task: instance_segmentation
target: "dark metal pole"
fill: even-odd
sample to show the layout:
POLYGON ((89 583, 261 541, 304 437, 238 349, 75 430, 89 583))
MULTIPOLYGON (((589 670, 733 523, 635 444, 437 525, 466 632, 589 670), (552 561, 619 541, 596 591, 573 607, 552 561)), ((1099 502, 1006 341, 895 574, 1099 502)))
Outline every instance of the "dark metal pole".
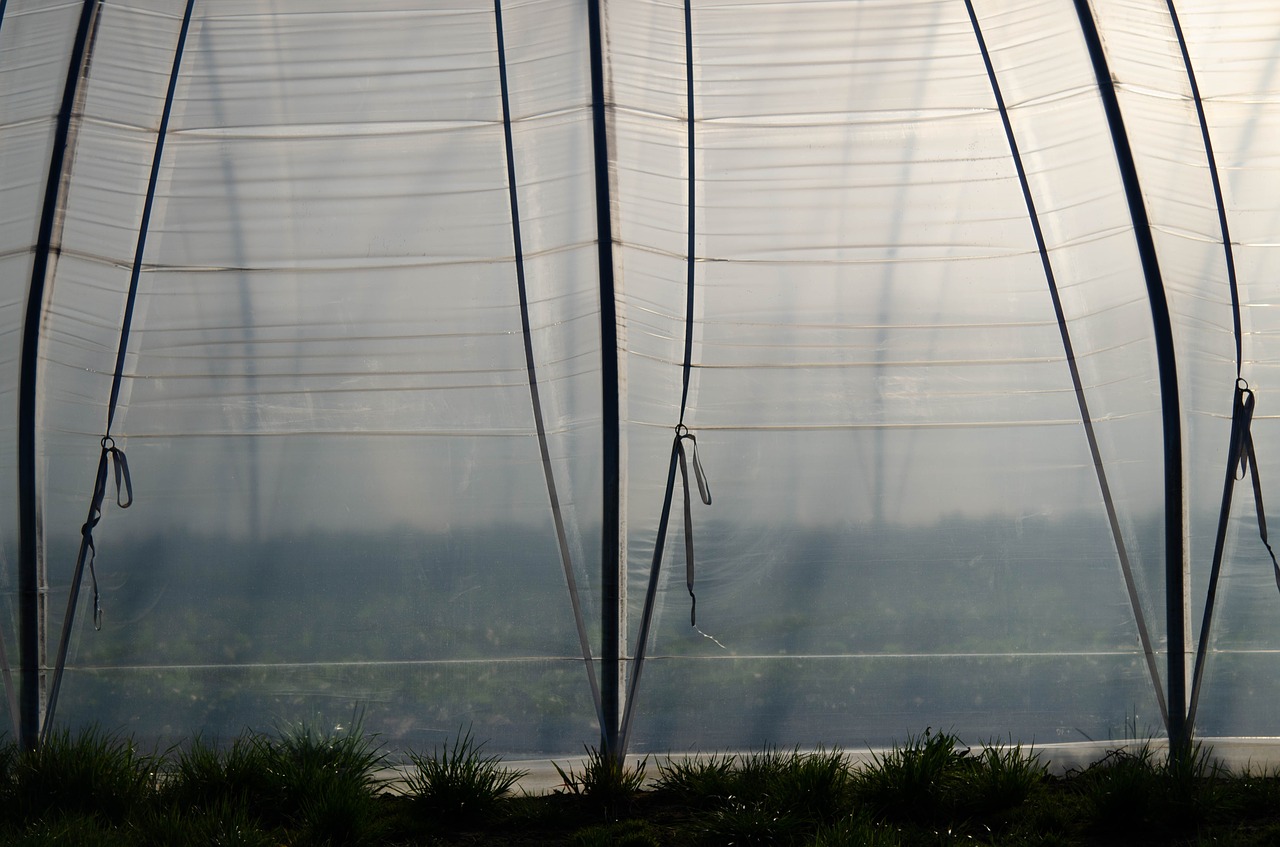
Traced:
POLYGON ((588 0, 588 16, 592 102, 601 337, 603 503, 602 514, 601 606, 602 624, 602 702, 605 725, 601 727, 602 752, 611 757, 619 755, 621 597, 620 590, 620 442, 618 348, 611 218, 611 199, 605 89, 601 0, 588 0))

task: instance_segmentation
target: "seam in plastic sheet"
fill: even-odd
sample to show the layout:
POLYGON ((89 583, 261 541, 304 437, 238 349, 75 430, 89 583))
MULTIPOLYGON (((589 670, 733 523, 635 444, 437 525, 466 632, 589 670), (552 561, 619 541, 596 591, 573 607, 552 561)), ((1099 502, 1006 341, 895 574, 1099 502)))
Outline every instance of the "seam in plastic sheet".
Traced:
POLYGON ((1086 438, 1121 570, 1145 662, 1166 731, 1169 727, 1169 713, 1151 639, 1134 578, 1132 568, 1091 415, 1046 242, 1016 138, 990 54, 971 0, 965 0, 977 43, 981 52, 1018 175, 1033 232, 1040 256, 1086 438))
POLYGON ((596 714, 601 727, 605 726, 602 696, 595 668, 567 537, 550 454, 541 401, 531 333, 518 200, 518 187, 514 156, 514 149, 507 74, 507 65, 501 0, 494 0, 494 7, 508 182, 517 286, 518 291, 527 379, 541 459, 563 571, 566 581, 580 647, 596 714))
MULTIPOLYGON (((288 670, 318 668, 398 668, 501 664, 579 664, 580 658, 560 655, 530 655, 495 658, 437 659, 300 661, 215 663, 205 662, 162 664, 81 664, 74 668, 74 673, 116 672, 195 671, 246 671, 270 669, 288 670)), ((941 652, 916 653, 908 652, 819 653, 807 654, 804 659, 817 661, 840 660, 876 661, 881 660, 978 660, 1011 659, 1102 658, 1130 657, 1139 655, 1137 650, 1068 650, 1064 651, 1020 651, 955 653, 941 652)), ((652 660, 676 660, 684 662, 794 661, 793 655, 770 653, 738 652, 733 654, 711 653, 703 655, 652 653, 646 657, 652 660)), ((1233 652, 1240 655, 1280 655, 1280 649, 1238 649, 1233 652)))

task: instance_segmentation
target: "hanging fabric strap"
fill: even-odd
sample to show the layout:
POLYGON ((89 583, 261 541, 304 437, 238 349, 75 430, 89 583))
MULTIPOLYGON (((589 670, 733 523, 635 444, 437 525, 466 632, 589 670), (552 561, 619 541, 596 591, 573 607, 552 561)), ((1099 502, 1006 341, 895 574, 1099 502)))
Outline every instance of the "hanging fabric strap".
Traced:
POLYGON ((692 501, 688 475, 688 465, 691 459, 700 497, 704 504, 710 505, 712 501, 710 487, 698 456, 696 439, 684 424, 676 426, 670 459, 669 468, 640 625, 634 661, 621 728, 621 749, 625 751, 634 710, 639 683, 645 660, 671 511, 677 467, 681 474, 684 493, 685 549, 686 557, 686 585, 692 601, 691 612, 691 626, 696 627, 696 598, 694 594, 695 569, 692 534, 692 501))
MULTIPOLYGON (((96 551, 92 534, 101 519, 103 504, 110 486, 110 470, 114 470, 114 477, 117 505, 124 510, 133 504, 133 494, 131 480, 126 456, 109 435, 101 439, 101 451, 88 515, 81 529, 81 540, 71 584, 66 613, 63 619, 55 668, 49 691, 46 715, 54 716, 67 658, 80 589, 86 567, 89 571, 93 594, 93 621, 95 630, 101 630, 103 617, 94 562, 96 551)), ((42 740, 47 740, 52 730, 53 720, 46 719, 42 731, 42 740)))
MULTIPOLYGON (((116 493, 116 504, 123 509, 128 508, 133 502, 132 486, 126 457, 123 451, 116 447, 113 439, 108 436, 102 439, 102 450, 89 515, 81 530, 82 540, 81 559, 87 554, 87 561, 93 592, 93 617, 95 630, 101 630, 103 614, 100 603, 100 595, 94 565, 96 554, 92 533, 101 519, 103 502, 108 488, 108 464, 113 468, 116 493)), ((68 627, 72 615, 69 611, 64 627, 68 627)), ((77 580, 83 568, 77 564, 77 580)))
POLYGON ((700 498, 705 505, 711 505, 712 499, 708 482, 698 456, 696 437, 681 423, 676 429, 674 448, 678 458, 684 496, 684 534, 686 565, 686 582, 689 595, 691 599, 690 620, 691 626, 696 627, 696 596, 694 591, 695 577, 695 561, 693 541, 693 529, 688 464, 691 459, 693 467, 700 498))
POLYGON ((1255 395, 1243 378, 1237 378, 1223 492, 1205 606, 1195 660, 1188 718, 1189 726, 1193 722, 1197 708, 1208 651, 1217 590, 1221 569, 1235 483, 1247 475, 1251 478, 1259 535, 1270 556, 1278 590, 1280 590, 1280 564, 1269 541, 1260 479, 1251 431, 1251 425, 1255 408, 1255 395))
MULTIPOLYGON (((1243 379, 1238 379, 1233 415, 1231 454, 1236 460, 1232 463, 1238 468, 1233 475, 1236 480, 1243 480, 1247 474, 1252 481, 1256 516, 1260 538, 1267 550, 1273 566, 1273 574, 1280 591, 1280 564, 1272 547, 1269 542, 1259 470, 1257 464, 1251 429, 1255 406, 1255 395, 1243 379)), ((1224 504, 1229 506, 1229 493, 1224 492, 1224 504)))

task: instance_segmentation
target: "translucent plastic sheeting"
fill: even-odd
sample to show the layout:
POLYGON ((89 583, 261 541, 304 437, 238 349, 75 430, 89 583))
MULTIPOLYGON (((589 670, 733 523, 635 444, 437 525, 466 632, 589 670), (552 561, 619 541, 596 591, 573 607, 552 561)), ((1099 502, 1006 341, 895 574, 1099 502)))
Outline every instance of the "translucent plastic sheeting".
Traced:
MULTIPOLYGON (((1257 392, 1259 406, 1253 431, 1259 455, 1275 453, 1277 401, 1276 345, 1273 322, 1274 296, 1262 293, 1276 271, 1275 229, 1278 222, 1274 204, 1261 198, 1280 189, 1280 170, 1274 152, 1280 139, 1280 128, 1266 104, 1276 102, 1280 88, 1280 64, 1269 45, 1280 35, 1280 14, 1270 9, 1229 8, 1207 3, 1179 3, 1177 11, 1199 87, 1220 178, 1238 280, 1245 338, 1242 374, 1257 392)), ((1250 489, 1238 482, 1231 524, 1198 723, 1205 733, 1229 723, 1252 726, 1251 735, 1268 722, 1270 653, 1280 647, 1274 632, 1276 586, 1269 559, 1259 539, 1250 489)), ((1215 509, 1221 490, 1230 403, 1225 395, 1233 375, 1228 364, 1234 356, 1224 329, 1212 335, 1213 324, 1200 319, 1200 345, 1219 354, 1207 357, 1200 349, 1191 361, 1216 363, 1211 379, 1216 401, 1199 419, 1202 440, 1191 448, 1196 459, 1207 464, 1200 496, 1209 502, 1205 511, 1215 509)), ((1215 513, 1191 525, 1193 586, 1205 578, 1210 560, 1215 513), (1206 537, 1197 550, 1196 535, 1206 537)), ((1190 270, 1201 274, 1202 301, 1225 297, 1221 265, 1190 264, 1190 270)), ((1263 463, 1260 469, 1268 505, 1280 495, 1278 482, 1263 463)), ((1198 627, 1202 595, 1193 595, 1192 616, 1198 627)))
MULTIPOLYGON (((1001 87, 1054 274, 1108 485, 1115 505, 1119 539, 1133 563, 1134 589, 1157 651, 1168 628, 1164 613, 1165 551, 1161 526, 1164 519, 1163 439, 1151 308, 1111 135, 1075 10, 1066 4, 1035 3, 1008 10, 977 3, 977 16, 990 51, 993 72, 1001 87)), ((1095 490, 1101 505, 1101 482, 1095 490)))
MULTIPOLYGON (((1209 162, 1191 88, 1192 70, 1177 62, 1156 62, 1157 57, 1181 55, 1168 9, 1156 6, 1146 9, 1121 4, 1100 11, 1100 24, 1116 57, 1113 70, 1144 189, 1144 201, 1152 224, 1170 307, 1175 316, 1175 343, 1181 348, 1179 382, 1184 425, 1188 511, 1188 562, 1190 575, 1192 639, 1197 635, 1213 555, 1236 374, 1231 293, 1218 210, 1210 175, 1209 162)), ((1241 490, 1240 508, 1248 508, 1247 488, 1241 490)))
MULTIPOLYGON (((929 725, 1029 742, 1096 741, 1163 730, 1149 668, 1165 659, 1164 451, 1151 304, 1108 119, 1073 4, 958 2, 692 2, 688 65, 684 5, 676 0, 604 2, 604 89, 591 91, 587 4, 569 0, 502 3, 502 54, 493 3, 197 2, 165 135, 114 435, 129 454, 137 503, 126 513, 111 505, 96 534, 104 627, 95 633, 84 593, 58 721, 103 723, 155 739, 306 721, 332 728, 358 715, 397 747, 430 747, 470 724, 502 754, 561 755, 599 736, 561 557, 567 551, 594 657, 603 621, 621 616, 625 673, 632 676, 691 332, 687 409, 715 502, 693 506, 698 628, 690 626, 678 489, 632 736, 638 750, 752 748, 767 744, 882 745, 929 725), (601 351, 618 342, 623 602, 606 608, 600 562, 604 420, 601 351), (596 208, 607 184, 617 325, 602 327, 596 208), (1121 537, 1114 537, 1082 421, 1085 401, 1121 537), (1080 378, 1074 383, 1044 263, 1050 266, 1080 378), (592 98, 604 104, 607 160, 598 161, 592 98), (1136 609, 1127 594, 1117 541, 1132 562, 1136 609), (1144 657, 1137 618, 1144 616, 1156 658, 1144 657), (537 384, 546 460, 536 424, 530 380, 537 384)), ((57 633, 92 482, 182 3, 145 0, 99 6, 40 336, 38 485, 52 637, 57 633)), ((1132 147, 1171 310, 1180 389, 1191 619, 1197 621, 1220 494, 1234 365, 1231 306, 1217 208, 1189 80, 1165 3, 1114 2, 1095 9, 1132 147)), ((1280 354, 1272 288, 1277 164, 1275 13, 1258 5, 1178 4, 1222 176, 1243 309, 1245 375, 1260 393, 1255 436, 1269 500, 1280 503, 1269 384, 1280 354)), ((0 30, 0 354, 0 409, 13 418, 23 310, 77 6, 9 2, 0 30)), ((1278 601, 1239 488, 1200 725, 1212 734, 1276 733, 1266 709, 1278 601)), ((0 485, 0 577, 6 640, 13 630, 17 515, 0 485)), ((0 472, 14 480, 14 436, 0 431, 0 472)))
POLYGON ((937 655, 842 658, 810 657, 709 659, 703 662, 653 659, 645 694, 651 711, 636 731, 638 748, 707 752, 786 744, 840 746, 863 749, 881 739, 902 739, 935 724, 975 741, 1016 737, 1031 743, 1121 739, 1142 736, 1160 732, 1160 714, 1143 711, 1147 685, 1141 658, 1121 655, 1074 656, 1055 651, 1052 656, 985 657, 937 655))
MULTIPOLYGON (((16 422, 18 378, 27 285, 33 272, 32 249, 35 245, 47 180, 55 121, 66 76, 66 57, 74 35, 78 10, 72 6, 14 1, 7 4, 0 32, 0 73, 6 81, 0 88, 0 250, 0 371, 0 418, 16 422)), ((0 630, 8 663, 15 669, 19 663, 18 622, 18 518, 16 504, 17 437, 12 423, 0 433, 0 475, 9 483, 0 487, 0 630)), ((16 724, 17 716, 8 713, 0 725, 7 729, 16 724)), ((12 711, 6 698, 5 713, 12 711)))
MULTIPOLYGON (((202 680, 244 664, 310 668, 311 674, 341 674, 343 666, 391 664, 404 679, 425 678, 421 662, 489 661, 481 676, 509 675, 496 661, 557 663, 576 674, 572 711, 593 713, 551 523, 522 347, 492 9, 388 12, 369 18, 317 7, 300 16, 223 5, 198 21, 190 34, 160 176, 117 436, 128 449, 137 489, 134 511, 110 514, 97 535, 105 630, 75 633, 66 696, 67 719, 104 709, 95 694, 75 692, 78 668, 126 691, 132 675, 191 681, 178 700, 218 701, 202 680), (352 85, 394 76, 422 99, 407 103, 385 87, 366 98, 336 90, 332 67, 362 67, 352 85), (254 610, 263 599, 278 608, 263 618, 254 610)), ((598 474, 586 474, 597 451, 598 357, 592 214, 573 212, 590 198, 589 125, 582 119, 582 87, 531 85, 526 74, 514 89, 513 153, 521 188, 533 344, 551 427, 551 461, 570 510, 568 541, 579 570, 598 546, 598 474)), ((48 461, 44 497, 53 598, 63 598, 88 495, 120 320, 129 261, 154 140, 125 126, 96 126, 91 107, 80 139, 97 155, 79 159, 76 173, 92 193, 71 193, 67 242, 87 245, 63 263, 50 312, 45 418, 63 422, 41 442, 48 461)), ((574 22, 567 5, 507 40, 522 68, 563 82, 586 69, 547 34, 574 22)), ((109 59, 95 64, 88 101, 109 112, 129 109, 107 95, 136 89, 109 59)), ((453 733, 480 709, 462 696, 435 715, 453 733)), ((122 11, 105 7, 96 49, 115 56, 111 25, 130 26, 122 11)), ((366 686, 338 684, 345 712, 382 695, 366 686)), ((152 717, 118 715, 125 725, 147 734, 159 730, 152 717)), ((209 729, 234 733, 245 720, 210 714, 209 729)), ((402 708, 393 733, 406 744, 415 732, 402 708)), ((280 684, 268 673, 255 695, 271 702, 280 684)), ((494 687, 480 702, 519 695, 513 683, 494 687)), ((541 750, 523 716, 511 716, 531 746, 541 750)), ((51 628, 64 617, 55 599, 51 628)))
MULTIPOLYGON (((796 657, 824 655, 828 668, 857 665, 856 657, 930 651, 864 640, 893 628, 881 617, 902 601, 923 640, 1015 655, 1035 649, 1030 632, 989 631, 1009 617, 991 608, 991 589, 1028 565, 987 549, 968 558, 966 576, 951 584, 943 574, 959 564, 951 520, 1060 521, 1065 527, 1102 517, 1077 511, 1078 497, 1099 501, 1027 212, 968 19, 934 5, 905 18, 885 5, 757 7, 758 14, 700 5, 694 13, 698 225, 694 364, 698 373, 688 421, 721 497, 710 510, 697 509, 699 631, 689 629, 681 546, 672 542, 654 651, 690 651, 718 667, 749 654, 784 676, 796 657), (896 533, 924 539, 909 567, 883 562, 870 549, 896 533), (977 610, 969 635, 943 623, 933 632, 923 621, 947 617, 944 607, 977 610), (905 581, 864 606, 868 584, 898 577, 905 581), (838 541, 851 526, 878 526, 878 537, 838 541), (797 550, 787 526, 824 540, 797 550), (947 587, 934 603, 920 596, 922 583, 947 587), (824 544, 844 551, 837 564, 823 564, 824 544), (838 596, 839 615, 820 602, 838 596), (861 26, 836 25, 851 14, 861 26), (841 578, 851 585, 827 594, 841 578)), ((1124 455, 1132 469, 1117 485, 1126 527, 1146 530, 1160 507, 1158 447, 1146 466, 1132 462, 1157 425, 1142 373, 1154 374, 1148 312, 1117 175, 1091 163, 1102 116, 1087 74, 1074 86, 1040 56, 1016 69, 1037 102, 1015 117, 1030 139, 1028 165, 1055 225, 1051 240, 1084 358, 1090 396, 1114 422, 1101 426, 1109 456, 1124 455), (1131 263, 1100 278, 1100 264, 1131 263)), ((634 233, 653 242, 622 249, 630 302, 628 380, 644 388, 629 395, 631 618, 637 619, 656 525, 668 438, 648 430, 674 418, 684 308, 675 240, 676 199, 639 188, 674 155, 672 122, 639 110, 618 114, 620 185, 635 171, 634 233)), ((1109 615, 1097 628, 1129 662, 1139 645, 1111 547, 1083 581, 1111 603, 1084 603, 1109 615)), ((1081 585, 1084 574, 1064 565, 1030 577, 1042 590, 1081 585)), ((647 75, 671 86, 666 111, 679 116, 681 79, 669 62, 647 75)), ((1161 557, 1152 552, 1147 608, 1160 609, 1161 557)), ((664 722, 670 703, 651 701, 647 686, 640 694, 644 721, 664 722)), ((839 734, 842 717, 805 716, 817 734, 839 734)), ((753 726, 732 744, 770 736, 753 726)), ((1148 687, 1142 708, 1158 717, 1148 687)), ((641 49, 622 47, 632 62, 641 49)))
POLYGON ((548 756, 569 753, 564 738, 578 736, 596 721, 577 662, 527 660, 510 662, 370 663, 319 667, 283 664, 150 668, 119 668, 104 672, 86 669, 67 672, 64 720, 73 724, 90 723, 132 727, 138 737, 174 738, 188 736, 193 723, 206 728, 205 740, 224 742, 243 733, 247 726, 266 732, 284 731, 302 724, 324 731, 343 731, 358 719, 366 732, 377 731, 393 756, 407 749, 427 753, 470 729, 474 737, 487 739, 486 750, 501 750, 506 756, 548 756))

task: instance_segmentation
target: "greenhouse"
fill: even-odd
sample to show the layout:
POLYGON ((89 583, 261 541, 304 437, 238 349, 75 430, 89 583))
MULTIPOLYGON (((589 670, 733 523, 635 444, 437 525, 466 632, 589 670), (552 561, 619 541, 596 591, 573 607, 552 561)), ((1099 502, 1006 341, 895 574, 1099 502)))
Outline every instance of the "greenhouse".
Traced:
POLYGON ((0 0, 0 640, 6 733, 32 747, 55 726, 100 725, 159 743, 303 721, 332 728, 356 718, 394 749, 424 749, 467 728, 503 757, 815 746, 878 748, 926 727, 1044 746, 1131 738, 1280 739, 1280 573, 1267 542, 1265 512, 1280 496, 1280 5, 1242 0, 0 0))

